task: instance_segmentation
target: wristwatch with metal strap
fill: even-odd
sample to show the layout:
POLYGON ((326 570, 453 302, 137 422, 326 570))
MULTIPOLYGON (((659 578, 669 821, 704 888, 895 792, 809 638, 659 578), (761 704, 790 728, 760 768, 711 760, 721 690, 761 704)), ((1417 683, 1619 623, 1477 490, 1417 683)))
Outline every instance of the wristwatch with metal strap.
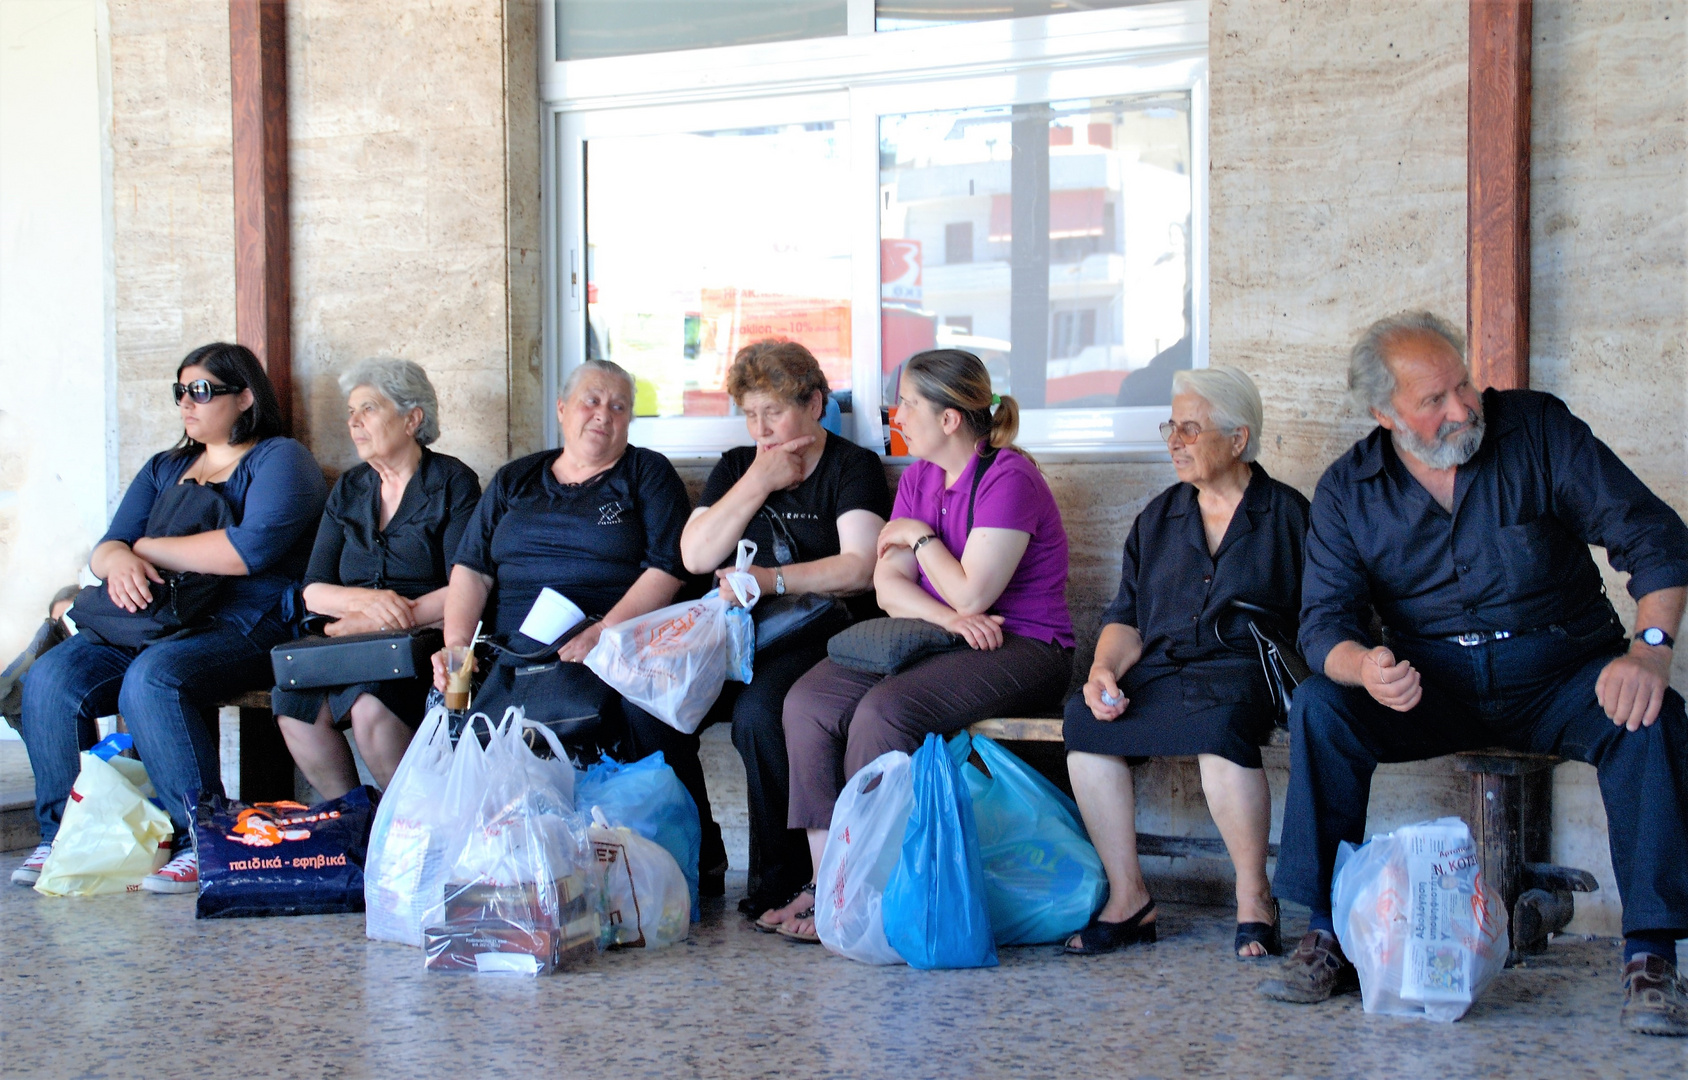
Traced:
POLYGON ((783 571, 783 567, 776 566, 775 571, 775 594, 782 597, 786 592, 786 586, 783 571))

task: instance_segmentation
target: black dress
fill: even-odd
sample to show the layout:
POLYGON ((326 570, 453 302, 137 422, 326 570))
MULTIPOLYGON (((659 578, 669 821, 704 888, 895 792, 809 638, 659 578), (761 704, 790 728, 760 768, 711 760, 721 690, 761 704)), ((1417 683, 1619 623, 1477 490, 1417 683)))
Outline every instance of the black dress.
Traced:
MULTIPOLYGON (((413 600, 446 585, 453 555, 480 498, 480 484, 474 471, 459 459, 424 449, 416 472, 407 485, 395 513, 384 529, 380 525, 380 478, 371 465, 361 464, 342 474, 329 495, 303 584, 322 583, 358 588, 387 589, 413 600)), ((413 726, 421 721, 430 680, 418 678, 305 690, 271 689, 273 713, 313 723, 326 697, 337 729, 349 726, 349 709, 360 695, 370 693, 403 721, 413 726)))
POLYGON ((1130 703, 1122 717, 1110 722, 1097 721, 1080 693, 1065 708, 1064 734, 1067 750, 1136 758, 1214 754, 1248 768, 1262 767, 1258 748, 1270 735, 1274 712, 1255 652, 1236 652, 1218 639, 1218 624, 1226 618, 1228 639, 1237 642, 1224 611, 1233 598, 1275 611, 1286 629, 1296 626, 1309 503, 1297 490, 1272 479, 1256 462, 1251 481, 1215 555, 1210 556, 1195 487, 1181 482, 1154 498, 1137 517, 1125 546, 1120 589, 1101 621, 1137 627, 1143 639, 1143 655, 1119 682, 1130 703))

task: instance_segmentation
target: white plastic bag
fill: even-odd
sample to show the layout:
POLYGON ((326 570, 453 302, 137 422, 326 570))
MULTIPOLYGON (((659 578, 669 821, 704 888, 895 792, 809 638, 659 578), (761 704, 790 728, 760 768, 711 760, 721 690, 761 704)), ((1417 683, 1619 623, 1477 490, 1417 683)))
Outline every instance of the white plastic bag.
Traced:
POLYGON ((423 912, 429 901, 436 896, 447 866, 444 861, 448 823, 443 799, 447 778, 454 760, 449 731, 449 715, 442 705, 430 711, 417 731, 376 809, 365 866, 366 933, 369 938, 420 946, 423 912))
MULTIPOLYGON (((718 590, 698 600, 669 606, 605 629, 584 660, 587 667, 626 698, 684 734, 694 733, 720 694, 728 673, 728 605, 718 590)), ((761 594, 752 574, 735 571, 725 579, 744 608, 752 608, 761 594)), ((745 544, 754 552, 753 543, 741 540, 741 553, 745 544)))
POLYGON ((688 884, 673 856, 664 847, 624 827, 611 827, 601 810, 593 807, 590 835, 597 862, 603 935, 605 946, 660 948, 683 940, 690 930, 690 900, 688 884))
POLYGON ((1508 916, 1499 896, 1484 880, 1469 829, 1460 818, 1452 817, 1407 826, 1373 838, 1358 849, 1344 843, 1333 884, 1333 921, 1344 952, 1359 972, 1365 1012, 1453 1022, 1463 1016, 1505 964, 1509 951, 1508 916))
POLYGON ((904 834, 914 801, 910 755, 893 750, 868 763, 849 780, 835 805, 829 835, 817 875, 816 930, 823 944, 834 953, 866 963, 886 965, 906 962, 887 941, 882 912, 883 893, 899 860, 904 834))
POLYGON ((94 895, 137 891, 143 878, 163 862, 158 847, 174 831, 168 815, 150 800, 155 793, 141 762, 91 751, 80 754, 81 768, 64 811, 60 829, 34 888, 46 895, 94 895))

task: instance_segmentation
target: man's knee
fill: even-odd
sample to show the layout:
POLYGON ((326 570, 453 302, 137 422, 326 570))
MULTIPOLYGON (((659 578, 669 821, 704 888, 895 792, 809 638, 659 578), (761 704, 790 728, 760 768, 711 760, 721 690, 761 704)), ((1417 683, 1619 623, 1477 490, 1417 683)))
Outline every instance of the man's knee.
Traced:
POLYGON ((1292 737, 1308 736, 1316 738, 1333 730, 1347 730, 1353 689, 1337 683, 1324 675, 1315 675, 1296 687, 1293 693, 1290 721, 1292 737))

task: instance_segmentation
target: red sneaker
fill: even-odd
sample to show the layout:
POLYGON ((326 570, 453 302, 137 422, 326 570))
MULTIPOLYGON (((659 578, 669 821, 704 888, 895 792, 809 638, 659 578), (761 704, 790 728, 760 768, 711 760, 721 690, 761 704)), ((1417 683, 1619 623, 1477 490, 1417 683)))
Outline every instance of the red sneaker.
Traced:
POLYGON ((198 879, 197 852, 190 848, 173 858, 162 868, 143 879, 141 886, 144 890, 157 893, 174 894, 197 893, 198 879))

